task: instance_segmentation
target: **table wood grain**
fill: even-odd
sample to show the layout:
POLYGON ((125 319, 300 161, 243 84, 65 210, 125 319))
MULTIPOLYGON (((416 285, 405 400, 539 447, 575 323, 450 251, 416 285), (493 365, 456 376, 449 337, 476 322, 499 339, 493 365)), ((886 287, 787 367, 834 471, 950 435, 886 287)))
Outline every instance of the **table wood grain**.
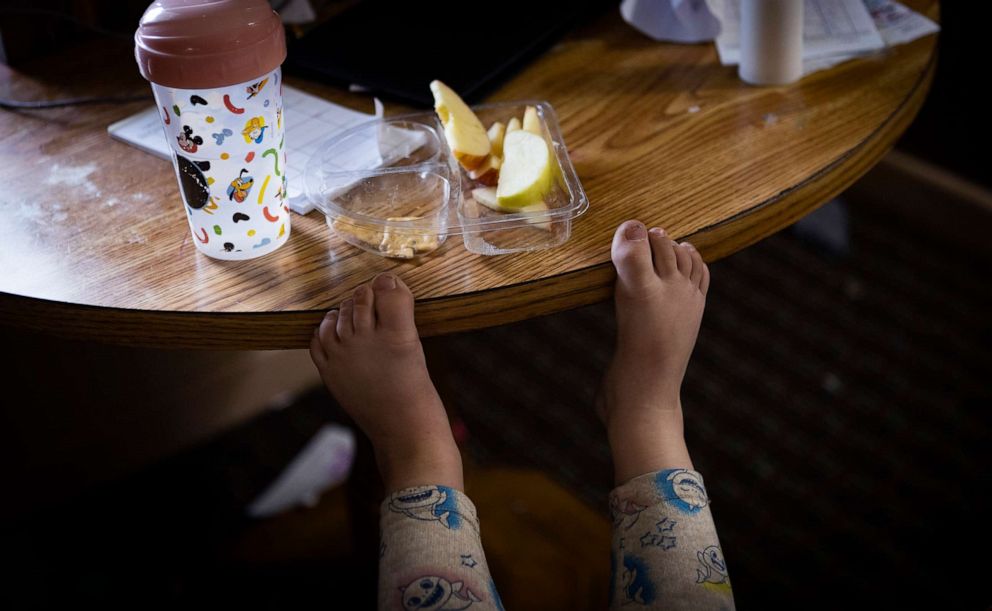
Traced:
MULTIPOLYGON (((0 211, 0 323, 67 337, 122 344, 184 348, 282 349, 305 347, 316 323, 359 284, 384 271, 394 271, 412 287, 417 299, 417 323, 424 336, 475 329, 543 315, 603 300, 611 294, 614 273, 608 257, 613 228, 629 217, 666 228, 674 236, 691 239, 709 262, 724 257, 789 225, 845 189, 887 152, 921 107, 935 70, 935 35, 809 76, 794 86, 758 88, 741 83, 734 68, 720 66, 713 45, 661 45, 634 32, 613 11, 571 35, 508 81, 489 100, 545 99, 556 108, 566 145, 592 205, 574 224, 572 238, 560 248, 491 258, 467 252, 457 235, 423 260, 402 262, 359 251, 330 234, 319 213, 294 217, 290 241, 275 253, 247 262, 220 262, 199 254, 193 246, 171 165, 108 137, 105 126, 147 107, 148 101, 39 111, 0 111, 0 211)), ((146 92, 126 43, 89 44, 16 70, 0 65, 0 97, 25 99, 146 92)), ((353 108, 371 112, 369 97, 291 78, 290 84, 353 108)), ((917 0, 908 4, 934 18, 939 15, 937 1, 917 0)))

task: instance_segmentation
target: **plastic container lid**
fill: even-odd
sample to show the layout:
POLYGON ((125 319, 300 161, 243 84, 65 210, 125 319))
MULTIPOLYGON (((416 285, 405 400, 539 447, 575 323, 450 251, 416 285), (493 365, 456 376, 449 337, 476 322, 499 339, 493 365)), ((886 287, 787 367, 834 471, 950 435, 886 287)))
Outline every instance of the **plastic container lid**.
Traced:
POLYGON ((266 0, 156 0, 144 12, 135 35, 135 55, 142 77, 157 84, 175 88, 190 89, 222 87, 245 82, 272 71, 283 63, 287 54, 284 29, 281 20, 266 0))
POLYGON ((486 127, 497 121, 507 124, 512 117, 522 118, 527 105, 536 107, 543 135, 553 157, 555 182, 544 198, 546 209, 514 212, 498 212, 478 203, 472 191, 486 186, 472 178, 458 165, 445 140, 443 126, 433 112, 374 119, 335 135, 320 146, 307 165, 303 181, 308 199, 327 216, 328 226, 349 243, 384 256, 408 258, 425 254, 438 247, 450 235, 462 235, 466 248, 472 252, 490 255, 541 249, 559 245, 570 237, 572 220, 587 211, 589 202, 570 160, 552 107, 544 102, 509 102, 472 107, 486 127))

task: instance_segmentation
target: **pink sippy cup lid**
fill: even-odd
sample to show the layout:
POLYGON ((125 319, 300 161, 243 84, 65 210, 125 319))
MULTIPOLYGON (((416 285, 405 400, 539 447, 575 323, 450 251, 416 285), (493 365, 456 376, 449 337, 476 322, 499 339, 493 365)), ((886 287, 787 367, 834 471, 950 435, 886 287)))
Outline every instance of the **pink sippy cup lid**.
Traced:
POLYGON ((145 12, 135 34, 135 54, 141 75, 148 80, 163 86, 186 89, 223 87, 249 81, 270 72, 282 64, 286 56, 285 34, 281 20, 266 0, 155 0, 145 12))

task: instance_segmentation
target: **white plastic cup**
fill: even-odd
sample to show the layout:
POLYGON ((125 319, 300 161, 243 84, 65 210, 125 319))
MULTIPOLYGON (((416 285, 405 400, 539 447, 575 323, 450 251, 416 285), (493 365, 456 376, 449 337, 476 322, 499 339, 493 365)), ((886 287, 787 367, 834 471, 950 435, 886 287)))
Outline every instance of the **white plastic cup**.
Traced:
POLYGON ((173 160, 195 246, 206 255, 223 260, 249 259, 267 254, 285 243, 290 233, 290 214, 286 202, 286 161, 281 83, 281 68, 251 81, 214 89, 178 89, 151 83, 168 141, 174 152, 173 160))
POLYGON ((231 260, 251 259, 271 252, 287 241, 290 229, 289 208, 285 205, 286 187, 281 65, 287 56, 283 24, 266 0, 154 0, 145 12, 135 34, 135 56, 141 75, 150 81, 169 144, 173 151, 173 161, 195 247, 212 258, 231 260))
POLYGON ((802 73, 804 0, 741 0, 740 49, 739 75, 742 80, 752 85, 779 85, 791 83, 801 79, 802 73))

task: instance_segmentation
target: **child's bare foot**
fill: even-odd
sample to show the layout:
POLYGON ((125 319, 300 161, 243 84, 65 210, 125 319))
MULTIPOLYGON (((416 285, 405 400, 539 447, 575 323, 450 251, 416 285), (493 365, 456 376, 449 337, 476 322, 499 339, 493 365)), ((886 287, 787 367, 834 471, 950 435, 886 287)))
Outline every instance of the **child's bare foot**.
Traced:
POLYGON ((338 310, 329 311, 312 338, 310 348, 312 358, 329 390, 372 441, 385 486, 390 491, 418 485, 434 484, 463 489, 461 460, 441 401, 429 376, 423 351, 414 322, 413 297, 407 286, 394 275, 384 274, 356 288, 352 297, 343 301, 338 310))
POLYGON ((676 244, 659 228, 648 229, 639 221, 626 221, 617 229, 612 246, 612 258, 618 273, 615 294, 618 335, 615 355, 604 379, 596 407, 606 426, 613 453, 616 481, 621 483, 640 474, 670 468, 692 468, 683 435, 680 389, 687 365, 697 337, 709 284, 709 271, 698 252, 688 243, 676 244))

